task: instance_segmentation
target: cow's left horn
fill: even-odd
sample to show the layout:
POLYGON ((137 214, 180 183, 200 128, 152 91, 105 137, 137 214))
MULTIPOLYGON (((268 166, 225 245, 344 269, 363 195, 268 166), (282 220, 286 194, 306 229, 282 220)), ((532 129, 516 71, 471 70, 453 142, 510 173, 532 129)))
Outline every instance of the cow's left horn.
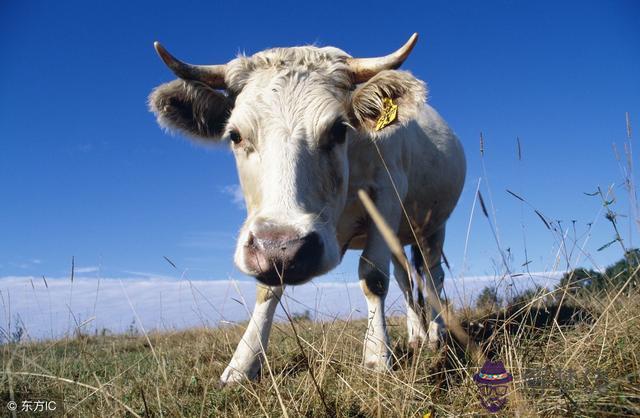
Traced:
POLYGON ((154 46, 159 56, 177 77, 186 80, 200 81, 215 89, 222 89, 226 87, 225 80, 225 65, 194 65, 183 62, 179 60, 169 53, 160 43, 155 41, 154 46))
POLYGON ((386 70, 399 68, 410 54, 418 39, 418 34, 414 33, 404 45, 394 52, 386 56, 370 58, 349 58, 347 62, 351 69, 356 83, 361 83, 367 81, 381 71, 386 70))

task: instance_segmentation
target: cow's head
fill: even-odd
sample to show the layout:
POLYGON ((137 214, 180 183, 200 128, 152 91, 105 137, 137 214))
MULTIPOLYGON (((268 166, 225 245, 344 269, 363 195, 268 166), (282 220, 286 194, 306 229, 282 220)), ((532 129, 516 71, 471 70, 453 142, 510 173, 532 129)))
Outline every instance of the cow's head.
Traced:
POLYGON ((349 168, 346 142, 353 140, 374 140, 414 117, 426 94, 424 84, 405 71, 395 71, 407 57, 418 39, 415 33, 402 48, 385 57, 357 59, 336 48, 303 47, 270 49, 249 57, 241 56, 223 65, 195 66, 179 61, 156 42, 155 47, 163 61, 180 78, 157 87, 150 96, 150 107, 161 125, 205 142, 228 142, 234 153, 248 214, 238 238, 234 261, 239 269, 266 284, 299 284, 328 271, 339 263, 341 254, 336 235, 336 225, 345 205, 348 185, 349 168), (385 99, 392 99, 398 106, 396 123, 382 129, 376 123, 383 112, 385 99))

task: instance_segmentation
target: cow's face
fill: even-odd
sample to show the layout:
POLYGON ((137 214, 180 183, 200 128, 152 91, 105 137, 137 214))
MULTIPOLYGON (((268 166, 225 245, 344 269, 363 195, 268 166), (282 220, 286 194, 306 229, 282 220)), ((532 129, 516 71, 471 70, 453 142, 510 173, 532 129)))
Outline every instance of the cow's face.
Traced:
POLYGON ((367 83, 357 85, 362 80, 354 70, 354 59, 334 48, 303 47, 268 50, 250 57, 240 57, 223 66, 209 67, 208 78, 202 76, 198 67, 191 67, 176 60, 159 46, 160 55, 182 79, 158 87, 150 97, 150 104, 161 125, 182 131, 198 139, 227 141, 233 150, 247 209, 247 216, 239 235, 234 260, 239 269, 266 284, 299 284, 328 271, 339 263, 341 254, 336 235, 336 225, 344 208, 347 195, 349 170, 347 144, 354 128, 374 137, 380 135, 373 127, 382 112, 383 98, 388 97, 400 104, 399 122, 410 119, 424 98, 424 85, 406 72, 378 69, 365 76, 367 83), (220 76, 217 80, 212 74, 216 71, 220 76))
POLYGON ((268 284, 283 282, 296 284, 327 271, 337 265, 340 256, 335 228, 344 206, 347 191, 348 167, 345 141, 348 119, 345 104, 350 93, 348 79, 343 77, 342 83, 321 71, 310 72, 302 68, 286 68, 255 70, 249 77, 244 87, 237 96, 224 135, 230 139, 247 208, 248 215, 239 235, 235 258, 236 265, 243 271, 268 284))

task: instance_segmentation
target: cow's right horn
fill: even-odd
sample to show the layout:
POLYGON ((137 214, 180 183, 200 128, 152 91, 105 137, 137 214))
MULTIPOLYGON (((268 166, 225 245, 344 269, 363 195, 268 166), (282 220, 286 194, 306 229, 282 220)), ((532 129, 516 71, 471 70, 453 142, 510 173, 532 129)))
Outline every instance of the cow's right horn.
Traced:
POLYGON ((211 87, 217 89, 223 89, 226 87, 225 80, 225 65, 194 65, 183 62, 179 60, 169 53, 157 40, 154 44, 155 49, 160 57, 176 76, 182 79, 202 82, 211 87))

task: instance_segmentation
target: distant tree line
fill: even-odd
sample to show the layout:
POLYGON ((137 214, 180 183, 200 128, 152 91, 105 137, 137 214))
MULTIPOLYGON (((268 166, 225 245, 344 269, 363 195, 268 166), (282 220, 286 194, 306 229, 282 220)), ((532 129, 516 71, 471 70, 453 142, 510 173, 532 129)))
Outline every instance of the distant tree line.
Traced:
POLYGON ((640 249, 633 249, 626 252, 624 257, 615 263, 606 268, 604 272, 599 272, 591 269, 581 268, 576 269, 564 274, 557 288, 562 288, 566 286, 568 292, 575 294, 597 293, 607 290, 618 290, 627 283, 626 290, 631 291, 638 288, 640 276, 639 270, 640 262, 640 249))
MULTIPOLYGON (((640 290, 640 249, 633 249, 626 252, 623 258, 606 268, 602 273, 592 269, 578 268, 564 274, 555 289, 575 295, 593 295, 605 291, 619 290, 625 285, 625 294, 640 290)), ((476 308, 483 310, 493 310, 502 306, 503 301, 510 305, 529 303, 532 299, 540 297, 545 291, 544 287, 538 286, 526 290, 510 300, 505 301, 499 294, 496 286, 486 286, 477 298, 475 304, 476 308)))

